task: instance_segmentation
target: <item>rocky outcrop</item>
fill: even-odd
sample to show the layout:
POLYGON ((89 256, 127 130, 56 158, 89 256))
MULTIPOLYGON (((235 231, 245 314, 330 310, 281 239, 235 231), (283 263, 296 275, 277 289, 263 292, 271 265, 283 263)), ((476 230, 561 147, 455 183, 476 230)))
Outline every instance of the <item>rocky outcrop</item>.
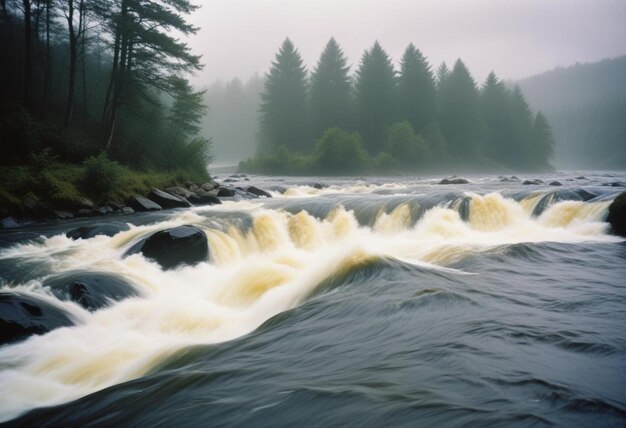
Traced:
POLYGON ((59 308, 48 303, 43 300, 28 295, 4 292, 0 294, 0 346, 6 344, 16 342, 27 338, 32 335, 46 333, 56 328, 73 325, 69 315, 59 308))
POLYGON ((201 189, 199 189, 190 196, 189 199, 190 202, 195 205, 205 205, 222 204, 221 200, 216 196, 204 191, 201 189))
POLYGON ((162 208, 160 205, 144 197, 140 196, 134 196, 127 201, 127 205, 135 211, 141 212, 146 211, 161 210, 162 208))
POLYGON ((170 187, 165 189, 166 192, 173 195, 184 198, 188 198, 193 194, 192 191, 191 191, 179 186, 174 186, 176 187, 170 187))
POLYGON ((99 235, 109 236, 113 236, 120 232, 129 230, 129 226, 127 224, 120 222, 108 222, 106 223, 98 223, 88 226, 79 227, 71 230, 66 233, 66 237, 73 239, 89 239, 99 235))
POLYGON ((452 177, 448 178, 445 178, 441 180, 438 184, 442 185, 467 184, 469 183, 469 181, 465 179, 456 177, 452 177))
POLYGON ((110 305, 114 301, 120 301, 127 298, 140 295, 137 289, 121 277, 116 275, 98 272, 69 272, 46 280, 43 285, 50 288, 51 292, 61 300, 69 300, 78 304, 87 310, 94 311, 110 305))
POLYGON ((218 192, 217 195, 219 197, 231 197, 235 196, 235 190, 230 188, 224 187, 220 187, 218 192))
POLYGON ((271 199, 272 195, 266 191, 256 187, 257 186, 250 186, 248 187, 247 187, 246 191, 260 197, 267 197, 271 199))
POLYGON ((610 224, 614 233, 626 237, 626 192, 622 192, 610 205, 607 220, 610 224))
POLYGON ((171 269, 185 264, 192 265, 207 260, 209 252, 207 237, 203 231, 196 227, 187 225, 161 231, 155 233, 134 245, 126 252, 125 257, 133 254, 140 253, 145 257, 153 260, 160 264, 164 269, 171 269))
POLYGON ((190 207, 191 205, 186 199, 176 196, 158 189, 154 189, 149 193, 148 198, 159 205, 164 208, 190 207))

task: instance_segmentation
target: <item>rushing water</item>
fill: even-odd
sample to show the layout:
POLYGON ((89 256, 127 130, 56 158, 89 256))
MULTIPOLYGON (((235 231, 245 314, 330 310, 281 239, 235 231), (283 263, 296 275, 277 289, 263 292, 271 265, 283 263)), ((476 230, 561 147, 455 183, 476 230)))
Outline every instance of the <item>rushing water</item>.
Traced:
POLYGON ((518 182, 501 182, 495 177, 471 177, 470 185, 442 186, 434 178, 302 179, 255 177, 251 181, 265 189, 277 184, 288 190, 271 198, 116 218, 133 224, 130 230, 113 236, 72 241, 63 233, 92 219, 59 223, 0 233, 0 274, 6 291, 34 294, 66 310, 77 324, 0 348, 0 418, 12 426, 357 426, 544 426, 624 426, 626 414, 626 244, 610 234, 604 221, 609 203, 624 188, 602 185, 626 180, 626 173, 563 174, 541 178, 561 180, 563 187, 523 186, 518 182), (209 262, 167 271, 138 254, 122 259, 122 254, 138 240, 158 230, 187 223, 205 230, 211 247, 209 262), (115 272, 136 285, 141 295, 124 300, 90 313, 72 302, 57 300, 42 283, 47 278, 68 271, 115 272), (320 180, 331 186, 320 190, 309 185, 320 180))

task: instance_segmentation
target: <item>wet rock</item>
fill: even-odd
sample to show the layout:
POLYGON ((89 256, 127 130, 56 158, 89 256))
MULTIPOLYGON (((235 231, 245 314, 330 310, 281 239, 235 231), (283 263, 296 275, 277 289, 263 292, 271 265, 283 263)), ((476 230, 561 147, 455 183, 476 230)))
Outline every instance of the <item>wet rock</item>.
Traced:
POLYGON ((110 305, 113 301, 119 301, 131 297, 138 296, 139 293, 136 288, 120 276, 112 274, 99 272, 69 272, 55 277, 49 278, 44 282, 44 286, 49 287, 51 292, 61 300, 70 300, 91 311, 97 310, 110 305))
POLYGON ((10 229, 19 227, 19 225, 16 220, 11 217, 5 217, 7 218, 3 218, 1 222, 0 222, 2 229, 10 229))
POLYGON ((543 184, 543 181, 539 179, 530 179, 526 180, 521 184, 526 185, 538 185, 543 184))
POLYGON ((113 213, 113 209, 110 207, 105 205, 101 207, 100 207, 96 210, 100 215, 104 215, 113 213))
POLYGON ((161 210, 162 208, 160 205, 144 197, 140 196, 134 196, 127 201, 127 205, 135 211, 140 211, 138 212, 146 211, 161 210))
POLYGON ((190 190, 185 189, 179 186, 174 186, 176 187, 170 187, 165 189, 166 192, 179 197, 188 198, 193 194, 190 190))
POLYGON ((207 238, 204 232, 196 227, 187 225, 157 232, 134 245, 126 252, 125 257, 133 254, 140 253, 145 257, 153 260, 160 264, 164 269, 171 269, 186 264, 191 265, 207 260, 209 252, 207 238))
POLYGON ((271 194, 264 190, 260 189, 255 186, 250 186, 245 190, 248 192, 258 196, 262 196, 270 198, 272 197, 271 194))
POLYGON ((131 214, 135 213, 135 210, 132 208, 127 206, 123 206, 120 210, 123 214, 131 214))
POLYGON ((161 206, 161 207, 166 208, 191 207, 191 205, 186 199, 173 195, 158 189, 154 189, 149 193, 148 198, 161 206))
POLYGON ((581 180, 586 179, 586 177, 584 176, 579 176, 577 177, 576 178, 576 179, 581 180))
POLYGON ((221 200, 217 196, 211 195, 206 192, 201 193, 198 191, 190 196, 189 201, 195 205, 205 205, 222 204, 221 200))
POLYGON ((188 191, 194 192, 200 188, 199 186, 193 183, 190 183, 187 188, 190 190, 188 191))
POLYGON ((60 327, 73 325, 69 315, 59 308, 41 299, 22 294, 4 292, 0 294, 0 345, 3 345, 23 340, 34 334, 43 334, 60 327))
POLYGON ((90 217, 94 215, 95 215, 96 212, 93 210, 85 208, 81 209, 80 209, 76 212, 76 216, 81 217, 90 217))
POLYGON ((270 190, 280 193, 280 194, 284 194, 287 190, 284 186, 275 185, 270 187, 270 190))
POLYGON ((462 178, 452 177, 450 178, 445 178, 441 180, 438 184, 444 185, 453 184, 467 184, 470 182, 467 180, 462 178))
POLYGON ((312 185, 313 188, 321 190, 322 189, 328 187, 328 186, 322 183, 317 182, 313 184, 312 185))
POLYGON ((111 208, 115 211, 118 211, 122 209, 124 205, 123 205, 119 203, 110 201, 111 202, 107 202, 105 205, 110 207, 111 208))
POLYGON ((563 184, 558 181, 553 181, 548 184, 551 186, 563 186, 561 185, 563 184))
POLYGON ((604 183, 603 186, 618 187, 626 187, 626 183, 617 181, 613 181, 615 182, 604 183))
POLYGON ((614 233, 622 236, 626 236, 626 192, 622 192, 610 205, 607 220, 610 224, 614 233))
POLYGON ((225 183, 231 183, 236 182, 239 180, 232 178, 228 178, 222 181, 225 183))
POLYGON ((235 196, 235 190, 230 188, 225 187, 221 187, 218 192, 217 195, 219 197, 231 197, 235 196))
POLYGON ((208 192, 219 187, 219 186, 217 183, 213 182, 209 182, 202 184, 200 187, 204 190, 208 192))
POLYGON ((74 218, 74 214, 70 212, 64 211, 54 211, 55 217, 59 219, 70 219, 74 218))
POLYGON ((110 237, 115 235, 120 232, 129 230, 129 226, 127 224, 120 222, 109 222, 105 223, 100 223, 88 226, 79 227, 71 230, 66 233, 66 237, 73 239, 89 239, 99 235, 109 236, 110 237))

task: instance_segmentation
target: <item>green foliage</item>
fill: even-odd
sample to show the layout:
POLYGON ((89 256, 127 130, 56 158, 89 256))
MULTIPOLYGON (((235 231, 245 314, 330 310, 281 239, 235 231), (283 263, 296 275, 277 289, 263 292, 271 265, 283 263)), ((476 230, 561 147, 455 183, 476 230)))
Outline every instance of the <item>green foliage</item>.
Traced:
POLYGON ((356 76, 356 109, 358 117, 358 128, 364 140, 365 146, 370 154, 378 154, 383 148, 386 127, 391 123, 395 108, 395 72, 390 58, 377 41, 370 49, 365 51, 361 59, 361 63, 356 76))
POLYGON ((109 160, 105 152, 101 152, 99 155, 90 157, 83 162, 84 170, 83 180, 85 189, 90 196, 97 196, 106 199, 113 191, 119 182, 120 171, 122 167, 117 162, 109 160))
POLYGON ((368 161, 368 156, 363 147, 362 140, 359 134, 355 133, 349 133, 339 128, 330 128, 324 132, 323 136, 316 142, 313 158, 314 171, 336 175, 347 175, 357 173, 362 171, 366 168, 368 161))
POLYGON ((397 162, 398 166, 404 170, 411 170, 416 171, 424 168, 430 162, 430 154, 426 143, 423 137, 416 135, 408 121, 401 121, 390 126, 387 133, 386 148, 387 153, 397 162))
POLYGON ((351 80, 348 74, 350 68, 347 64, 347 60, 335 39, 331 38, 322 53, 315 69, 311 77, 310 104, 311 127, 313 138, 319 138, 325 130, 334 127, 347 128, 351 121, 351 80))
POLYGON ((307 86, 306 69, 299 53, 290 40, 286 39, 278 52, 270 70, 266 77, 265 86, 261 96, 260 115, 260 135, 263 146, 270 150, 283 146, 297 152, 306 152, 308 138, 306 113, 307 97, 307 86))

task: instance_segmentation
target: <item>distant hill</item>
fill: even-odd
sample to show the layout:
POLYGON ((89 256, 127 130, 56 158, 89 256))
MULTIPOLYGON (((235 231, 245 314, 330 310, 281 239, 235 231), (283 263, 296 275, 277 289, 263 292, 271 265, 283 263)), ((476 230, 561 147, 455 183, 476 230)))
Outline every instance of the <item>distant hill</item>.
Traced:
POLYGON ((554 165, 561 168, 626 169, 626 55, 612 59, 607 59, 594 63, 576 64, 566 68, 559 68, 515 82, 519 85, 533 109, 543 111, 550 121, 556 142, 554 165))

